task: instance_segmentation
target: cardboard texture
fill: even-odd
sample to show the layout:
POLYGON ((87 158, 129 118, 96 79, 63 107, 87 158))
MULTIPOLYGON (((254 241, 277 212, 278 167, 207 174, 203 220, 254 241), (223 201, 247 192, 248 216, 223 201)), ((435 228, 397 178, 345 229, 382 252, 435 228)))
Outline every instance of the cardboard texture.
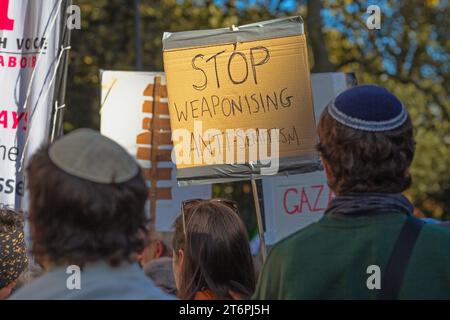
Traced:
MULTIPOLYGON (((318 156, 315 149, 317 141, 310 80, 306 40, 300 18, 288 18, 230 30, 224 29, 209 32, 201 31, 188 33, 164 35, 164 63, 167 80, 168 100, 168 107, 172 132, 178 129, 185 129, 192 134, 186 152, 191 150, 190 161, 181 162, 177 157, 177 177, 180 183, 204 183, 246 179, 258 177, 260 161, 272 158, 270 143, 273 135, 263 136, 258 134, 261 129, 279 129, 279 173, 290 171, 306 172, 318 169, 318 156), (211 44, 209 37, 219 40, 229 41, 234 33, 245 32, 249 41, 211 44), (239 135, 234 139, 227 139, 226 129, 256 130, 252 136, 239 135), (259 153, 252 157, 248 155, 253 138, 260 142, 259 148, 266 148, 266 155, 259 153), (238 152, 246 154, 245 163, 236 161, 238 152), (210 135, 204 133, 211 129, 217 129, 220 135, 215 132, 210 135), (189 45, 189 34, 193 40, 198 46, 189 45), (205 155, 215 157, 213 164, 205 155), (237 146, 238 139, 242 139, 240 146, 237 146), (221 150, 221 157, 216 156, 221 150), (269 33, 272 38, 266 39, 269 33)), ((174 147, 180 146, 186 149, 186 141, 176 140, 174 135, 174 147)))

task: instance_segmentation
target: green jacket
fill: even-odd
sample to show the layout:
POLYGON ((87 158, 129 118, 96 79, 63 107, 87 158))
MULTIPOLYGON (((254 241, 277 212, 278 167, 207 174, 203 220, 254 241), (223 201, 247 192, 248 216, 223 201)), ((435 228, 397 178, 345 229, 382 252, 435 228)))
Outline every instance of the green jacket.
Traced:
MULTIPOLYGON (((260 276, 254 299, 376 299, 379 289, 368 290, 367 280, 374 273, 368 273, 367 268, 371 265, 379 266, 382 278, 383 271, 388 261, 395 242, 407 216, 400 214, 387 214, 352 217, 327 214, 318 222, 296 233, 281 241, 272 248, 260 276)), ((434 225, 425 225, 418 238, 405 273, 398 299, 450 299, 450 229, 434 225)))

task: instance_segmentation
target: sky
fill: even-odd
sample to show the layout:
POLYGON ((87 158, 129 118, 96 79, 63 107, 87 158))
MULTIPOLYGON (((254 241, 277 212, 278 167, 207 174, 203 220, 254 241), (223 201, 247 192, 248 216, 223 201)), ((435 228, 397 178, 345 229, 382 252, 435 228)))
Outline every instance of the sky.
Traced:
MULTIPOLYGON (((383 20, 390 22, 385 24, 389 29, 388 33, 375 30, 367 30, 358 29, 363 36, 359 38, 355 36, 354 30, 345 27, 340 17, 335 15, 332 10, 325 8, 322 11, 322 16, 325 29, 336 29, 345 34, 348 39, 363 46, 368 52, 373 48, 371 43, 362 43, 366 37, 368 32, 380 32, 381 35, 373 45, 378 48, 378 51, 384 53, 383 61, 385 70, 388 74, 394 74, 398 68, 395 64, 395 59, 387 53, 386 47, 390 47, 394 53, 398 54, 402 51, 397 45, 395 38, 401 36, 403 29, 403 22, 402 17, 396 16, 396 12, 392 8, 392 4, 402 0, 367 0, 366 8, 372 5, 378 5, 381 10, 381 19, 383 28, 383 20)), ((428 54, 437 60, 449 60, 450 53, 444 51, 440 48, 432 47, 433 39, 437 36, 435 32, 431 32, 430 37, 430 45, 427 49, 428 54)), ((237 6, 243 8, 256 4, 265 5, 270 2, 270 9, 274 10, 278 1, 258 0, 236 0, 237 6)), ((295 13, 298 1, 294 0, 281 0, 281 10, 287 12, 291 12, 295 13)), ((413 32, 410 36, 410 43, 409 50, 404 67, 408 68, 409 58, 413 56, 415 48, 414 42, 415 42, 413 32)), ((432 67, 424 65, 421 71, 423 76, 432 77, 436 75, 432 67)), ((355 3, 346 4, 345 10, 350 13, 354 13, 360 9, 355 3)), ((448 0, 443 0, 439 1, 435 1, 439 6, 444 8, 448 6, 448 0)), ((363 11, 361 14, 361 18, 364 22, 370 14, 363 11)), ((228 0, 216 0, 216 4, 223 5, 228 0)), ((445 68, 450 68, 450 63, 444 65, 445 68)), ((300 0, 301 3, 306 3, 308 0, 300 0)))

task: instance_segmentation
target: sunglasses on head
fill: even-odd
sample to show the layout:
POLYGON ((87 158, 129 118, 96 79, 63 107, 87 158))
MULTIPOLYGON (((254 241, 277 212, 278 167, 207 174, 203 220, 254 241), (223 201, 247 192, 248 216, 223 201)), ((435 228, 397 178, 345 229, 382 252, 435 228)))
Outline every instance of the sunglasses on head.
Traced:
POLYGON ((181 210, 183 222, 183 231, 186 236, 186 220, 185 216, 186 212, 187 212, 198 206, 199 204, 208 202, 213 203, 219 203, 224 205, 231 209, 236 213, 239 213, 238 206, 236 202, 231 200, 225 199, 212 199, 208 200, 202 199, 191 199, 183 201, 182 200, 181 206, 181 210))

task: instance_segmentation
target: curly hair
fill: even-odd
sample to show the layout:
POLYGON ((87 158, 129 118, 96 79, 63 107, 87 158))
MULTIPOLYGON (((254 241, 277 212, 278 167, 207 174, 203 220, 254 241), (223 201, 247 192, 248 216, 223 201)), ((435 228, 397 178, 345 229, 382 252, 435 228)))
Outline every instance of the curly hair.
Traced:
POLYGON ((27 168, 30 203, 29 215, 31 235, 33 242, 33 252, 38 259, 44 257, 53 263, 58 264, 70 263, 82 266, 86 263, 105 260, 114 266, 125 260, 131 261, 134 254, 142 251, 146 243, 145 228, 147 222, 144 210, 147 194, 146 184, 141 173, 127 182, 114 184, 99 184, 75 177, 61 170, 52 163, 48 155, 48 145, 38 150, 32 158, 27 168))
POLYGON ((326 162, 331 172, 331 177, 328 177, 328 183, 331 189, 337 194, 352 193, 368 193, 372 192, 387 193, 398 193, 407 189, 411 183, 409 168, 414 157, 415 147, 412 124, 410 118, 400 127, 386 132, 369 132, 358 130, 342 125, 331 117, 326 108, 322 113, 318 127, 319 142, 317 148, 326 162))
POLYGON ((7 207, 0 207, 0 233, 2 233, 10 231, 14 229, 23 229, 24 225, 24 213, 20 211, 16 211, 7 207))
POLYGON ((22 212, 16 211, 6 207, 0 207, 0 289, 17 280, 27 267, 28 263, 28 258, 26 253, 26 249, 24 235, 24 216, 22 212))

